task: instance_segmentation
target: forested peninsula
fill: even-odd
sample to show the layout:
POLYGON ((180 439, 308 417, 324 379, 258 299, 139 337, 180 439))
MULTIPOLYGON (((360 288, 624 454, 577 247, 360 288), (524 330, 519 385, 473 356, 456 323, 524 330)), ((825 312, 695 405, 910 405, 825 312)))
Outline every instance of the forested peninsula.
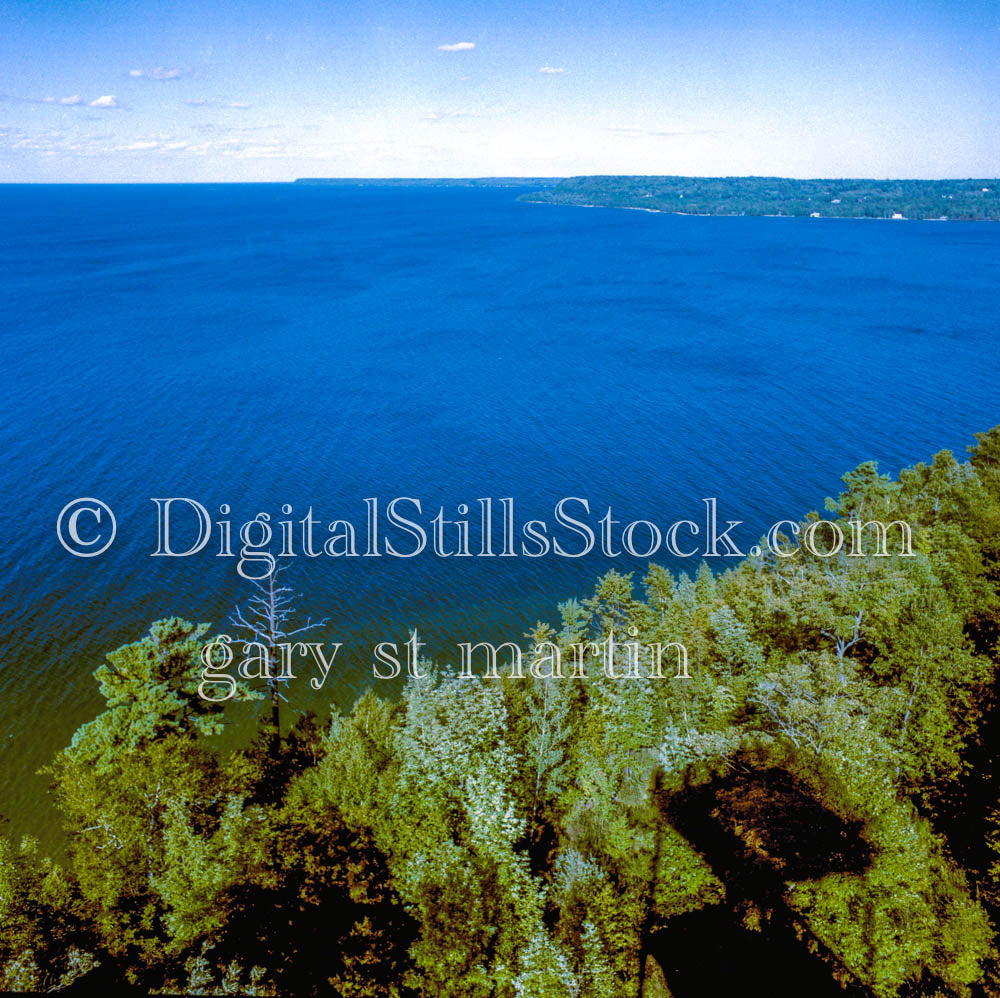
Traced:
POLYGON ((0 990, 58 990, 80 984, 153 993, 544 998, 621 998, 735 994, 750 986, 771 995, 998 995, 997 928, 1000 923, 1000 786, 995 761, 1000 734, 995 695, 1000 627, 1000 433, 1000 427, 978 435, 967 463, 944 451, 890 479, 869 462, 844 475, 844 492, 827 502, 827 520, 901 520, 913 525, 913 557, 765 553, 716 574, 705 565, 691 578, 651 565, 643 579, 611 571, 586 598, 565 601, 525 637, 525 658, 543 640, 567 648, 615 632, 645 643, 681 640, 690 652, 690 679, 609 678, 595 656, 585 678, 460 679, 453 668, 428 663, 395 700, 366 693, 349 712, 295 717, 278 699, 263 702, 252 746, 225 751, 218 745, 228 712, 197 695, 203 647, 219 630, 171 617, 154 623, 147 635, 111 653, 94 674, 107 706, 53 759, 46 776, 68 838, 64 856, 46 858, 33 840, 8 836, 0 845, 0 990))
POLYGON ((552 188, 522 195, 521 200, 565 205, 626 208, 700 215, 737 215, 977 221, 1000 221, 1000 183, 997 179, 939 180, 915 180, 801 179, 758 177, 589 176, 564 179, 552 188))

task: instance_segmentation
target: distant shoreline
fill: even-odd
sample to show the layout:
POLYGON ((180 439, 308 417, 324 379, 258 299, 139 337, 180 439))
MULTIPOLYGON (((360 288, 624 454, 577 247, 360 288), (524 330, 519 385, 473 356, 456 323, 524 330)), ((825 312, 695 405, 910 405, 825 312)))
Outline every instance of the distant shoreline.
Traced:
POLYGON ((1000 179, 933 180, 797 179, 771 177, 594 176, 568 178, 550 187, 521 195, 522 201, 570 206, 620 208, 658 213, 727 217, 789 217, 940 221, 1000 221, 1000 179))
POLYGON ((880 216, 818 215, 762 214, 743 212, 728 214, 713 212, 691 212, 667 209, 625 205, 595 204, 576 203, 572 204, 565 204, 555 201, 523 197, 518 199, 526 203, 553 205, 564 207, 570 207, 636 211, 650 213, 702 218, 729 218, 748 217, 769 218, 848 221, 846 220, 931 222, 970 221, 996 222, 1000 219, 987 218, 966 220, 946 217, 928 218, 909 218, 905 216, 899 218, 880 216))

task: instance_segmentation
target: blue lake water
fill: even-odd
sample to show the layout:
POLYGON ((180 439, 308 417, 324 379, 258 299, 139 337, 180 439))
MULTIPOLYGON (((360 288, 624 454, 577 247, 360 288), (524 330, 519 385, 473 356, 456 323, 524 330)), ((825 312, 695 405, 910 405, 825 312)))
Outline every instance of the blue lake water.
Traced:
MULTIPOLYGON (((100 704, 91 674, 107 651, 142 635, 151 620, 173 614, 221 624, 250 588, 212 545, 189 559, 156 559, 155 497, 192 496, 214 514, 227 502, 236 525, 262 511, 354 520, 364 537, 365 497, 412 496, 454 520, 458 504, 513 496, 519 519, 549 519, 558 498, 577 495, 622 520, 700 518, 703 498, 713 496, 751 544, 771 521, 821 507, 845 471, 870 458, 890 472, 947 447, 963 454, 973 432, 1000 423, 1000 226, 981 224, 689 217, 520 203, 515 189, 170 185, 166 186, 0 186, 0 320, 5 388, 0 426, 5 651, 0 665, 0 811, 38 832, 45 782, 33 773, 100 704), (78 495, 103 499, 118 515, 118 538, 103 557, 77 560, 60 548, 53 529, 61 507, 78 495)), ((332 618, 317 638, 346 642, 343 661, 311 704, 348 703, 371 682, 368 649, 376 640, 404 639, 414 625, 439 659, 463 638, 516 638, 539 617, 554 619, 556 601, 584 593, 609 565, 643 574, 643 558, 439 558, 427 553, 417 558, 298 559, 285 579, 301 593, 302 614, 332 618)))

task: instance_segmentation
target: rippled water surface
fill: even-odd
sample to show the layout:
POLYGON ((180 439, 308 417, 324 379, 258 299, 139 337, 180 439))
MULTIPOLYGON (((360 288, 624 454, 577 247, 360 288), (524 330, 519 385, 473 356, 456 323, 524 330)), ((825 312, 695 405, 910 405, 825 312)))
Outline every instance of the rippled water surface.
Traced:
MULTIPOLYGON (((616 520, 702 518, 702 498, 713 496, 751 544, 772 520, 819 508, 844 471, 872 457, 892 471, 947 447, 963 454, 973 432, 999 423, 1000 227, 980 224, 687 217, 518 203, 516 189, 169 186, 0 187, 0 327, 4 360, 2 445, 4 654, 0 663, 0 812, 13 818, 13 829, 45 833, 44 779, 33 774, 100 705, 91 673, 107 651, 141 636, 152 619, 173 614, 221 624, 249 588, 213 544, 191 559, 156 559, 156 496, 197 498, 217 520, 220 504, 230 504, 234 526, 264 510, 278 521, 286 503, 297 521, 311 505, 318 523, 351 519, 364 546, 366 497, 421 499, 427 524, 440 505, 449 520, 484 497, 515 499, 517 520, 548 519, 559 497, 586 497, 597 517, 612 505, 616 520), (75 496, 101 497, 118 515, 118 538, 99 559, 74 559, 57 544, 53 525, 62 506, 75 496)), ((556 601, 583 593, 609 564, 641 575, 646 561, 623 558, 440 558, 427 553, 417 558, 296 559, 286 578, 301 594, 302 614, 331 618, 319 637, 345 642, 342 663, 310 705, 347 704, 371 682, 368 647, 418 627, 431 655, 444 659, 457 639, 518 637, 538 617, 554 618, 556 601)))

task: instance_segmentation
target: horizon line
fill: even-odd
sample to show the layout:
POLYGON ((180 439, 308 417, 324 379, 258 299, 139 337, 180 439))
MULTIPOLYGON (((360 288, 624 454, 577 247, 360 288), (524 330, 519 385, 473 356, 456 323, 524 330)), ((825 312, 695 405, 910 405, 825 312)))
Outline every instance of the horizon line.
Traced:
POLYGON ((578 174, 544 175, 497 175, 493 174, 437 176, 305 176, 282 180, 95 180, 86 181, 66 180, 0 180, 0 187, 13 186, 138 186, 287 185, 315 181, 326 183, 390 182, 395 183, 416 182, 423 183, 469 181, 517 181, 530 182, 591 178, 667 178, 732 180, 737 179, 766 179, 800 181, 869 181, 880 182, 902 181, 920 183, 973 181, 990 180, 996 182, 1000 181, 1000 173, 994 176, 946 176, 924 177, 890 176, 822 176, 799 177, 777 174, 720 174, 582 173, 578 174))

